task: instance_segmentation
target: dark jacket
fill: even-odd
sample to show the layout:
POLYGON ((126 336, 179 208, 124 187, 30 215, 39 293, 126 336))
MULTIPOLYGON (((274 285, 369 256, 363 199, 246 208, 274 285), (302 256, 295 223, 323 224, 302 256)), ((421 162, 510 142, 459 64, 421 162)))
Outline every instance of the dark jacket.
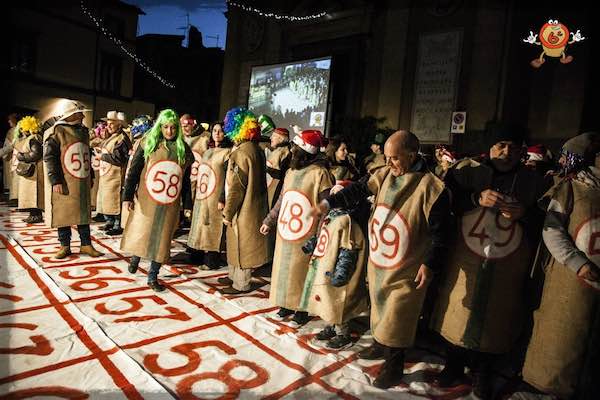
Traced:
POLYGON ((34 138, 30 140, 29 144, 30 148, 30 151, 26 153, 20 152, 15 155, 18 161, 29 163, 36 163, 43 158, 43 150, 42 143, 38 140, 34 138))
POLYGON ((124 167, 127 165, 129 158, 129 152, 132 148, 132 143, 128 136, 125 134, 123 134, 124 139, 116 145, 111 153, 102 153, 100 159, 103 161, 115 166, 124 167))

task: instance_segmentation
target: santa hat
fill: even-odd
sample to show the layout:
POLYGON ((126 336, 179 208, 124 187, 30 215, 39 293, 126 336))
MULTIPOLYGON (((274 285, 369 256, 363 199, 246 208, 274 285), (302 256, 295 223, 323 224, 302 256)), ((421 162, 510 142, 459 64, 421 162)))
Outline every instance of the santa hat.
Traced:
POLYGON ((280 127, 276 128, 272 131, 272 134, 278 134, 286 138, 289 138, 289 130, 285 128, 278 128, 280 127))
POLYGON ((293 138, 293 143, 294 143, 307 152, 314 155, 318 153, 319 149, 322 145, 322 133, 317 130, 304 130, 298 135, 293 138))
POLYGON ((528 160, 535 161, 542 161, 546 160, 547 154, 546 148, 542 145, 540 144, 536 144, 538 145, 534 145, 527 148, 528 160))
POLYGON ((444 149, 441 154, 441 159, 450 163, 452 163, 456 162, 457 158, 457 156, 455 152, 450 151, 446 149, 444 149))
POLYGON ((181 116, 180 121, 181 126, 189 126, 187 125, 194 127, 197 125, 197 121, 193 118, 192 118, 190 114, 183 114, 185 115, 181 116))

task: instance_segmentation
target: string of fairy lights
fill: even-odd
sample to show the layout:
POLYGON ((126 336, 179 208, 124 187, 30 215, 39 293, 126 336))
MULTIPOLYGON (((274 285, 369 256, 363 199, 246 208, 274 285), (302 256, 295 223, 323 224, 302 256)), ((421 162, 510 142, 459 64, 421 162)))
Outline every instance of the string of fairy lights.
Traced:
POLYGON ((243 4, 237 2, 232 0, 226 0, 227 4, 234 7, 244 10, 244 11, 253 13, 265 18, 273 18, 277 20, 285 20, 293 22, 312 20, 324 17, 327 13, 323 11, 310 15, 302 16, 298 16, 278 14, 273 12, 268 12, 243 4))
POLYGON ((119 38, 115 36, 102 25, 101 19, 95 17, 85 5, 83 0, 81 0, 81 6, 82 12, 89 18, 90 18, 98 29, 128 56, 140 67, 168 88, 174 89, 175 85, 160 75, 151 68, 134 52, 128 49, 119 38))
MULTIPOLYGON (((85 5, 83 0, 81 0, 81 8, 83 13, 91 20, 104 36, 108 38, 140 67, 147 73, 152 76, 168 88, 174 89, 175 85, 152 69, 133 51, 127 48, 119 38, 114 35, 103 26, 101 18, 97 18, 85 5)), ((247 12, 253 13, 265 18, 273 18, 276 20, 285 20, 293 22, 313 20, 321 18, 327 14, 324 11, 309 15, 299 16, 279 14, 272 12, 268 12, 231 0, 226 0, 227 4, 247 12)))

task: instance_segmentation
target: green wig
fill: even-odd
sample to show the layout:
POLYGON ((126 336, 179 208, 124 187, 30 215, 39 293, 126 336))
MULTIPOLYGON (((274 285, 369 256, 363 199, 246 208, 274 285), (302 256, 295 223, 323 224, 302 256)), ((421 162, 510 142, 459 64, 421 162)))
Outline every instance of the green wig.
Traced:
POLYGON ((179 118, 176 112, 171 109, 166 109, 161 111, 152 127, 145 135, 144 156, 146 160, 158 147, 162 142, 169 152, 170 151, 162 134, 162 126, 169 123, 174 124, 177 128, 177 133, 175 141, 175 147, 179 164, 184 164, 186 157, 185 144, 183 138, 183 133, 179 122, 179 118))

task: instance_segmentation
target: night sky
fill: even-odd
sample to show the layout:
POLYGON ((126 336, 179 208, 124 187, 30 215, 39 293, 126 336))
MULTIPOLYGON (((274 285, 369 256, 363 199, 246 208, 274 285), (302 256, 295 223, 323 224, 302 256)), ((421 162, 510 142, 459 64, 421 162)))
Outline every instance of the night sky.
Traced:
POLYGON ((185 27, 187 22, 185 14, 189 12, 189 23, 195 26, 202 32, 203 42, 206 47, 215 47, 217 43, 217 38, 208 36, 218 36, 218 46, 224 49, 226 36, 226 19, 223 13, 226 9, 225 0, 124 0, 124 2, 137 5, 147 14, 139 17, 138 35, 153 33, 174 34, 183 35, 185 31, 177 28, 185 27))

